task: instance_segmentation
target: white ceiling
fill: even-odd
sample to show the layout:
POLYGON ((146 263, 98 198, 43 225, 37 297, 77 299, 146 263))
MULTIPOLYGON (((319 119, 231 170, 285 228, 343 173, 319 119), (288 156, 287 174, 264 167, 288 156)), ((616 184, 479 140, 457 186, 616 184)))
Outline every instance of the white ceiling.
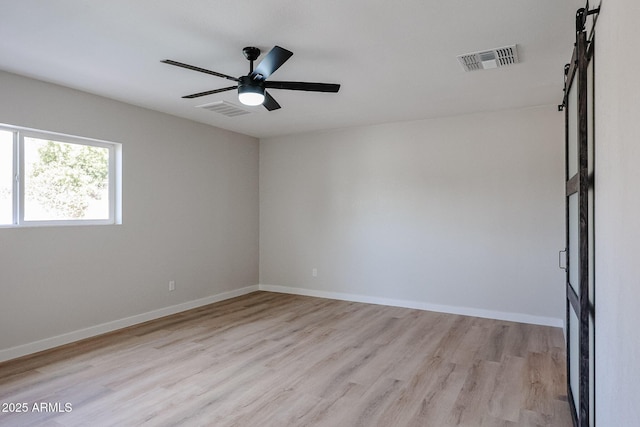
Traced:
POLYGON ((277 0, 267 1, 233 0, 110 0, 101 2, 82 0, 0 0, 0 69, 24 75, 258 137, 264 137, 315 130, 418 119, 538 105, 559 103, 562 96, 562 71, 571 54, 575 11, 585 0, 397 0, 277 0), (257 46, 265 53, 277 44, 295 53, 270 79, 341 83, 339 94, 270 90, 283 109, 269 112, 262 107, 250 107, 252 114, 229 118, 194 106, 221 100, 238 104, 236 91, 186 101, 180 96, 232 85, 228 80, 160 63, 168 58, 235 76, 247 74, 249 64, 240 51, 246 46, 257 46), (506 68, 464 73, 455 56, 517 43, 521 63, 506 68))

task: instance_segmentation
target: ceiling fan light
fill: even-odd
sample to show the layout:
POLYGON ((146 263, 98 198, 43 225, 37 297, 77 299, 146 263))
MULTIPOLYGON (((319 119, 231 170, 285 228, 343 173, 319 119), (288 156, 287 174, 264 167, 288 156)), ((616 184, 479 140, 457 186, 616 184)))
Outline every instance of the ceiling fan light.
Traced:
POLYGON ((244 76, 240 78, 238 86, 238 92, 239 100, 242 104, 250 106, 255 106, 263 104, 265 97, 265 91, 263 83, 252 80, 250 76, 244 76))
POLYGON ((263 104, 265 98, 264 94, 259 92, 254 92, 247 91, 239 93, 239 101, 243 104, 249 106, 255 106, 263 104))

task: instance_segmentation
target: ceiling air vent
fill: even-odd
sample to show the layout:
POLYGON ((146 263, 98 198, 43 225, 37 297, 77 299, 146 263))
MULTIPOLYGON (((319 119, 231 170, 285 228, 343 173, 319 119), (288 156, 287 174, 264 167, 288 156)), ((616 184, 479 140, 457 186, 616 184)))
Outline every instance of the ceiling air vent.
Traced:
POLYGON ((242 108, 236 105, 226 101, 217 101, 217 102, 200 105, 195 108, 202 108, 214 112, 221 114, 228 117, 234 117, 252 113, 250 111, 242 108))
POLYGON ((504 47, 483 51, 460 55, 457 58, 465 71, 472 71, 495 68, 502 67, 517 63, 519 62, 516 45, 504 47))

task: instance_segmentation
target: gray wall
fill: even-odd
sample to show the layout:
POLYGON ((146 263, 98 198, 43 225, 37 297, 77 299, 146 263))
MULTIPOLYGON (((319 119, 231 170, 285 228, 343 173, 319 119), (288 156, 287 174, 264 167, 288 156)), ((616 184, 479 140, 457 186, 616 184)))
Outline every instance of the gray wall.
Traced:
POLYGON ((558 268, 558 250, 564 247, 563 172, 563 116, 552 106, 366 127, 263 139, 260 143, 260 283, 304 293, 312 291, 358 295, 384 299, 461 308, 458 312, 516 313, 561 326, 564 315, 564 275, 558 268), (317 278, 311 274, 316 267, 317 278))
POLYGON ((123 224, 118 226, 88 226, 0 229, 0 350, 218 294, 258 283, 258 143, 256 139, 69 89, 0 72, 0 121, 11 124, 119 142, 123 149, 123 224), (168 292, 168 280, 176 280, 176 291, 168 292))
POLYGON ((601 13, 597 24, 596 55, 596 208, 595 215, 596 237, 596 371, 597 426, 627 426, 638 425, 640 418, 639 392, 640 364, 640 308, 640 82, 639 78, 640 60, 637 55, 629 54, 637 49, 639 39, 638 24, 640 5, 636 0, 603 0, 601 13))

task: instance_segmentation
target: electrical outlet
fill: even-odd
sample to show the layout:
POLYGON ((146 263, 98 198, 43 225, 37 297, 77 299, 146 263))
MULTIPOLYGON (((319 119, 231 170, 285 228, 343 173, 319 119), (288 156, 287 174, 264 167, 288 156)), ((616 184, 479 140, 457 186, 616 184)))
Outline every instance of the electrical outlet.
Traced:
POLYGON ((175 282, 176 281, 172 280, 170 281, 169 282, 169 291, 174 291, 175 289, 175 282))
POLYGON ((312 275, 313 277, 317 277, 318 275, 318 273, 317 268, 313 268, 312 271, 312 275))

